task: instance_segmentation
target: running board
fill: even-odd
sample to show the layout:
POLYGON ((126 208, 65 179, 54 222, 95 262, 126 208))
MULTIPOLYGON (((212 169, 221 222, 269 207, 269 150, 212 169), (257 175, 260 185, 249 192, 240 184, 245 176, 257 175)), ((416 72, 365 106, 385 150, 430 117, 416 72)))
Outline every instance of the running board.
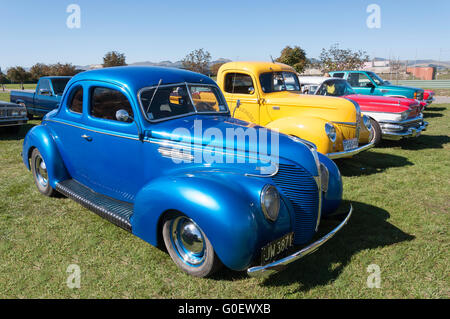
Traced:
POLYGON ((130 220, 130 218, 133 213, 133 204, 117 200, 107 196, 97 193, 73 179, 69 179, 56 184, 56 190, 66 196, 114 224, 130 232, 132 231, 130 220))

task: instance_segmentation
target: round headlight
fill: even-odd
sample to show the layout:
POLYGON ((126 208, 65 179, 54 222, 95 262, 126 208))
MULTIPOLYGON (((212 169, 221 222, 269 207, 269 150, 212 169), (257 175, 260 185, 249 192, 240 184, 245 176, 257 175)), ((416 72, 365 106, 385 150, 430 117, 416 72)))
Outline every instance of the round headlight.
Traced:
POLYGON ((261 206, 264 214, 267 219, 273 222, 277 220, 280 208, 280 195, 276 188, 272 185, 267 184, 269 185, 265 185, 261 193, 261 206))
POLYGON ((325 131, 330 140, 334 143, 336 140, 336 132, 335 128, 332 124, 328 123, 326 123, 325 126, 325 131))
POLYGON ((369 131, 372 129, 372 125, 369 117, 365 115, 363 115, 363 120, 364 124, 369 131))

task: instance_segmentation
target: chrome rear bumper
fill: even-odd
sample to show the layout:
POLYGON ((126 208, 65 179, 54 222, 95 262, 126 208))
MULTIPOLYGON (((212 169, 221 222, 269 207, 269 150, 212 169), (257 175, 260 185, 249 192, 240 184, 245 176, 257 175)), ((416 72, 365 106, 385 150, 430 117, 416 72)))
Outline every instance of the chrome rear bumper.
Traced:
POLYGON ((282 270, 289 264, 314 252, 322 245, 332 238, 336 233, 342 229, 344 225, 346 225, 352 214, 353 209, 350 204, 350 209, 345 219, 334 229, 332 231, 315 242, 304 248, 286 257, 263 266, 258 266, 252 267, 247 270, 248 275, 252 277, 265 277, 269 276, 274 273, 282 270))

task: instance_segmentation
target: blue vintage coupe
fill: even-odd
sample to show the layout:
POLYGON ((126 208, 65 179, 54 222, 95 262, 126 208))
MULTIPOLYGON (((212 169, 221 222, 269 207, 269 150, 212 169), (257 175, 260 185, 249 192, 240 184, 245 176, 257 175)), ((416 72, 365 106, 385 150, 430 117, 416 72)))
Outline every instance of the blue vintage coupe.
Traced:
POLYGON ((73 77, 66 87, 59 107, 46 115, 41 125, 33 127, 25 138, 23 146, 23 163, 31 170, 38 190, 44 195, 51 196, 61 193, 106 219, 157 247, 166 248, 175 263, 188 274, 201 277, 210 275, 222 265, 234 270, 246 270, 252 276, 267 275, 284 268, 288 264, 314 251, 329 239, 347 223, 352 211, 351 207, 344 219, 336 228, 325 236, 303 248, 317 231, 322 216, 335 212, 342 199, 342 183, 339 171, 333 162, 317 152, 313 144, 232 118, 222 93, 213 80, 203 75, 183 70, 152 67, 117 67, 84 72, 73 77), (271 143, 251 140, 256 135, 272 137, 271 143))

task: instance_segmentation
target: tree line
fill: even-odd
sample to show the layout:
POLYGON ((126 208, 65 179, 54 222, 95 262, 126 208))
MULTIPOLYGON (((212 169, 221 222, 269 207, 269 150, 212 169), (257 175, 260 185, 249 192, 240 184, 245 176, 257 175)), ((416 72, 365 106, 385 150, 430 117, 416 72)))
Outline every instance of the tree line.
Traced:
MULTIPOLYGON (((280 56, 272 61, 283 63, 292 66, 298 73, 302 73, 308 68, 316 68, 325 73, 332 71, 347 69, 350 70, 361 68, 369 59, 367 53, 361 50, 355 51, 348 49, 341 49, 338 44, 334 44, 328 49, 323 48, 318 59, 308 59, 305 50, 298 46, 287 46, 281 50, 280 56)), ((78 69, 73 65, 69 63, 62 64, 62 63, 51 64, 35 63, 28 72, 22 66, 10 67, 5 75, 0 69, 0 83, 2 86, 7 83, 20 83, 23 90, 23 83, 30 82, 36 82, 41 76, 72 76, 83 71, 78 69)), ((186 55, 182 61, 182 68, 211 76, 215 76, 223 63, 216 63, 211 65, 211 54, 203 48, 193 51, 186 55)), ((122 66, 126 65, 126 56, 122 53, 115 51, 111 51, 104 54, 102 67, 107 67, 122 66)))

